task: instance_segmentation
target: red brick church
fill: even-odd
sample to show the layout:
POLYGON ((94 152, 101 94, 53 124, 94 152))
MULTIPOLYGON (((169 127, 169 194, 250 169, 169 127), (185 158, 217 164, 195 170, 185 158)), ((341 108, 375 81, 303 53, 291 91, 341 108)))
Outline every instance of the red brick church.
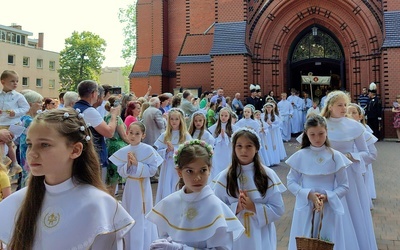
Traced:
POLYGON ((131 90, 140 96, 146 92, 148 85, 152 86, 154 93, 175 92, 184 89, 193 89, 199 92, 223 88, 226 96, 232 96, 239 91, 243 99, 250 94, 249 88, 250 84, 259 84, 264 95, 272 89, 277 97, 282 92, 287 92, 292 88, 311 91, 314 96, 322 96, 328 85, 319 80, 328 77, 330 86, 334 89, 345 89, 351 93, 353 100, 361 93, 362 87, 368 87, 370 82, 377 83, 378 93, 385 107, 383 128, 385 137, 396 137, 392 124, 393 117, 390 107, 400 89, 400 1, 396 0, 299 0, 293 1, 281 0, 137 0, 137 55, 135 64, 130 75, 131 90))

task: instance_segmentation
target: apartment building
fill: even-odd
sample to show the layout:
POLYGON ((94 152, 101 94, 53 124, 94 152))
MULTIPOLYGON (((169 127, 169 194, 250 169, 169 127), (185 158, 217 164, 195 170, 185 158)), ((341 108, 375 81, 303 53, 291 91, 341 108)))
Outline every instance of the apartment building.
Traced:
POLYGON ((44 33, 38 33, 38 39, 32 39, 33 33, 23 30, 21 26, 13 23, 11 26, 0 25, 0 71, 9 70, 15 70, 19 75, 19 86, 17 90, 30 89, 38 92, 44 97, 49 97, 53 98, 58 97, 60 86, 60 82, 57 70, 59 67, 59 53, 51 51, 47 51, 43 49, 44 37, 44 33))

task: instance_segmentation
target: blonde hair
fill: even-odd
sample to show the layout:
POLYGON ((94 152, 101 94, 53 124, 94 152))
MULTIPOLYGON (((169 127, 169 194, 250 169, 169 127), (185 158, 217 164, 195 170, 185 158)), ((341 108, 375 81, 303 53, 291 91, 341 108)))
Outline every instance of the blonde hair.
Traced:
POLYGON ((331 117, 331 113, 329 109, 329 108, 333 106, 336 101, 340 99, 344 99, 347 104, 350 103, 350 100, 347 94, 342 91, 341 91, 337 90, 339 91, 334 91, 329 93, 325 101, 325 104, 323 109, 322 110, 320 115, 326 118, 330 118, 331 117))
POLYGON ((186 141, 187 129, 182 110, 175 108, 171 108, 168 114, 168 121, 166 130, 164 138, 164 143, 168 142, 166 141, 171 141, 172 137, 172 127, 170 123, 170 116, 173 114, 178 114, 180 122, 179 127, 179 139, 178 143, 180 144, 186 141))

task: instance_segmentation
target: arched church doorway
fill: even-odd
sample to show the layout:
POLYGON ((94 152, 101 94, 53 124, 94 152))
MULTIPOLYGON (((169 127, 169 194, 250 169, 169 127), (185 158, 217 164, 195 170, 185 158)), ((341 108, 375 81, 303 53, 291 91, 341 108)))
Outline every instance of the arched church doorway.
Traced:
POLYGON ((293 42, 289 52, 288 61, 288 89, 295 88, 296 90, 309 92, 310 96, 321 98, 324 95, 327 88, 336 89, 345 89, 345 70, 343 49, 338 40, 329 30, 321 26, 312 25, 302 31, 293 42))

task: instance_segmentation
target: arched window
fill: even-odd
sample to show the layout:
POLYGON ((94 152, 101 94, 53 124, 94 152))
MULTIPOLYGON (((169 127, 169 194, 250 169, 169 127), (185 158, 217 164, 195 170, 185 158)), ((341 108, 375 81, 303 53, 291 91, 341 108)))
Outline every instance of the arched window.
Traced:
POLYGON ((325 58, 339 60, 343 57, 342 53, 339 46, 336 42, 331 36, 321 30, 317 30, 314 26, 313 30, 308 33, 302 38, 300 40, 296 46, 294 52, 292 56, 292 62, 296 62, 309 59, 318 58, 325 58))

